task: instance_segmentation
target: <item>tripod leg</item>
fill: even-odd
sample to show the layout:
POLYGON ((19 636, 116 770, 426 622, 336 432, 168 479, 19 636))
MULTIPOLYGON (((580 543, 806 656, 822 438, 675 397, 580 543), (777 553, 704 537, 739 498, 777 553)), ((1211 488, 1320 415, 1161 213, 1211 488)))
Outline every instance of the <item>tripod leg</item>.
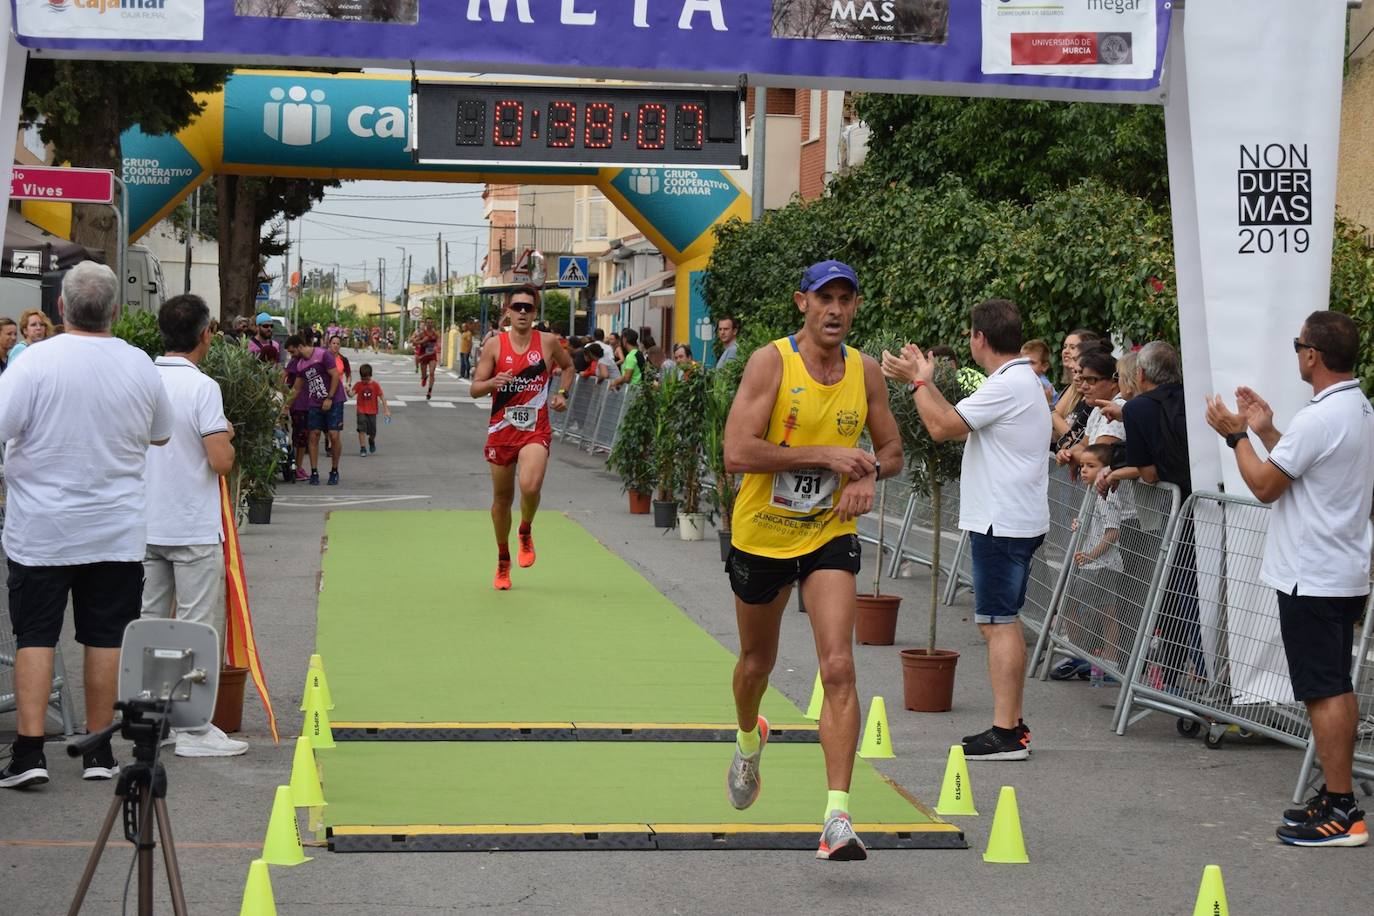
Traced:
POLYGON ((117 795, 111 805, 101 828, 67 916, 76 916, 80 911, 112 829, 114 822, 122 807, 123 799, 117 795))
POLYGON ((153 916, 153 804, 153 800, 150 786, 145 785, 140 788, 140 824, 138 834, 139 838, 137 855, 139 916, 153 916))
POLYGON ((170 820, 164 798, 158 798, 153 801, 154 810, 157 820, 157 826, 162 842, 162 846, 173 907, 175 916, 186 916, 187 910, 178 862, 172 836, 170 820))

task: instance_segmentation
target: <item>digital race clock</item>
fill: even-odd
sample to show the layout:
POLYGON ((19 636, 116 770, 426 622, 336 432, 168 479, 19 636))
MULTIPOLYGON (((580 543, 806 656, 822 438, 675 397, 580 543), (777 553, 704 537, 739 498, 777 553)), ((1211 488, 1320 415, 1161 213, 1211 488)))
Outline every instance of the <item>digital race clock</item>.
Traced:
POLYGON ((536 164, 590 167, 607 166, 703 167, 739 170, 748 166, 744 146, 744 101, 742 91, 733 89, 650 88, 579 84, 554 84, 416 83, 411 100, 411 143, 415 163, 442 165, 499 164, 536 164))

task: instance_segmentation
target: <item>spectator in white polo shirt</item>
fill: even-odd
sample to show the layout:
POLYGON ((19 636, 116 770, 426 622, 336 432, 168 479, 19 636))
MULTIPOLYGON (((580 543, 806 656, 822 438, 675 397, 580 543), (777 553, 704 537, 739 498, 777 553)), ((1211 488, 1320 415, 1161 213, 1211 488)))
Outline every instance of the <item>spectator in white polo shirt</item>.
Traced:
MULTIPOLYGON (((146 467, 148 541, 143 567, 142 617, 169 617, 216 626, 222 631, 225 575, 219 477, 230 472, 234 463, 233 428, 225 416, 220 386, 197 368, 211 347, 210 312, 202 298, 188 293, 167 300, 159 311, 158 322, 166 353, 155 361, 174 413, 174 434, 166 447, 150 452, 146 467)), ((175 754, 184 757, 219 757, 243 754, 248 743, 228 737, 214 724, 196 732, 180 731, 175 734, 175 754)))
MULTIPOLYGON (((172 434, 172 411, 156 369, 145 353, 112 336, 110 328, 118 312, 119 280, 107 266, 88 261, 74 266, 63 279, 59 306, 67 331, 10 365, 0 380, 0 441, 6 442, 7 515, 3 531, 11 616, 17 646, 14 661, 18 721, 11 759, 0 772, 0 788, 40 786, 50 780, 44 753, 44 714, 51 691, 55 648, 62 630, 70 597, 77 641, 83 645, 87 729, 94 734, 111 724, 117 695, 120 647, 125 626, 139 617, 146 541, 146 513, 143 469, 150 445, 163 445, 172 434)), ((120 771, 108 739, 83 756, 82 779, 111 779, 120 771)))
POLYGON ((1368 841, 1368 829, 1353 794, 1352 768, 1358 708, 1350 676, 1355 628, 1368 598, 1371 543, 1371 496, 1374 492, 1374 411, 1352 374, 1360 344, 1356 324, 1347 316, 1330 310, 1311 313, 1293 343, 1301 379, 1312 386, 1314 397, 1293 418, 1286 433, 1275 429, 1271 407, 1254 391, 1243 386, 1235 391, 1239 413, 1231 412, 1218 395, 1208 399, 1207 420, 1234 450, 1240 474, 1256 498, 1272 505, 1260 577, 1277 591, 1281 630, 1295 697, 1306 704, 1326 785, 1302 807, 1286 810, 1276 836, 1286 844, 1304 846, 1361 846, 1368 841), (1260 458, 1251 434, 1266 448, 1268 460, 1260 458))
POLYGON ((1027 590, 1030 562, 1049 528, 1048 475, 1045 447, 1052 430, 1049 406, 1030 360, 1020 355, 1022 340, 1021 316, 1014 302, 991 299, 972 308, 970 346, 973 358, 989 377, 974 393, 952 406, 932 383, 935 361, 918 347, 908 343, 900 356, 883 353, 883 374, 914 385, 913 397, 923 423, 935 441, 967 439, 962 461, 960 528, 970 531, 975 601, 975 619, 988 646, 994 712, 992 728, 962 739, 966 758, 988 760, 1027 760, 1030 737, 1022 712, 1026 646, 1019 615, 1027 590))

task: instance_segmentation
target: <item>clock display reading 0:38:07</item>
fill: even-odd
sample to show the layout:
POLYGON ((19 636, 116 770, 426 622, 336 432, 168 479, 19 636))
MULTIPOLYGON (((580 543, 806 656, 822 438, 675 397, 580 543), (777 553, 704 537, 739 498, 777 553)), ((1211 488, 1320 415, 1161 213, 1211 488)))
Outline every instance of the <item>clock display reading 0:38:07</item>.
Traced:
POLYGON ((741 104, 737 91, 587 87, 448 84, 420 84, 417 91, 416 162, 536 162, 554 164, 654 164, 742 168, 741 104))
POLYGON ((459 102, 455 141, 458 146, 483 146, 489 143, 495 147, 518 148, 529 142, 557 149, 610 150, 620 144, 640 150, 702 150, 705 139, 705 113, 703 105, 691 102, 669 105, 653 102, 639 102, 618 110, 614 102, 588 102, 554 101, 528 111, 524 102, 518 99, 497 99, 489 107, 487 100, 470 99, 459 102))

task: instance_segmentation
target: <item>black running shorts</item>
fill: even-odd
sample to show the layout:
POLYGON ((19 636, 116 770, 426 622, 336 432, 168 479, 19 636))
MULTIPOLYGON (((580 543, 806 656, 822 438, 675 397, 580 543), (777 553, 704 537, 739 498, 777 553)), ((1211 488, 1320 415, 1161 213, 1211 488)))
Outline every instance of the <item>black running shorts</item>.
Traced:
POLYGON ((726 565, 733 593, 745 604, 760 605, 771 603, 784 588, 803 581, 812 573, 819 570, 840 570, 855 574, 859 571, 861 562, 861 545, 857 535, 849 534, 835 538, 816 550, 795 558, 780 559, 751 554, 732 546, 726 565))
POLYGON ((141 616, 144 566, 139 562, 103 562, 63 566, 25 566, 10 559, 8 563, 8 583, 11 617, 18 648, 56 646, 62 629, 69 594, 73 605, 76 642, 92 648, 120 648, 126 625, 141 616))
POLYGON ((1281 631, 1295 699, 1305 701, 1339 696, 1354 691, 1350 675, 1355 632, 1368 596, 1343 597, 1302 596, 1278 592, 1281 631))

